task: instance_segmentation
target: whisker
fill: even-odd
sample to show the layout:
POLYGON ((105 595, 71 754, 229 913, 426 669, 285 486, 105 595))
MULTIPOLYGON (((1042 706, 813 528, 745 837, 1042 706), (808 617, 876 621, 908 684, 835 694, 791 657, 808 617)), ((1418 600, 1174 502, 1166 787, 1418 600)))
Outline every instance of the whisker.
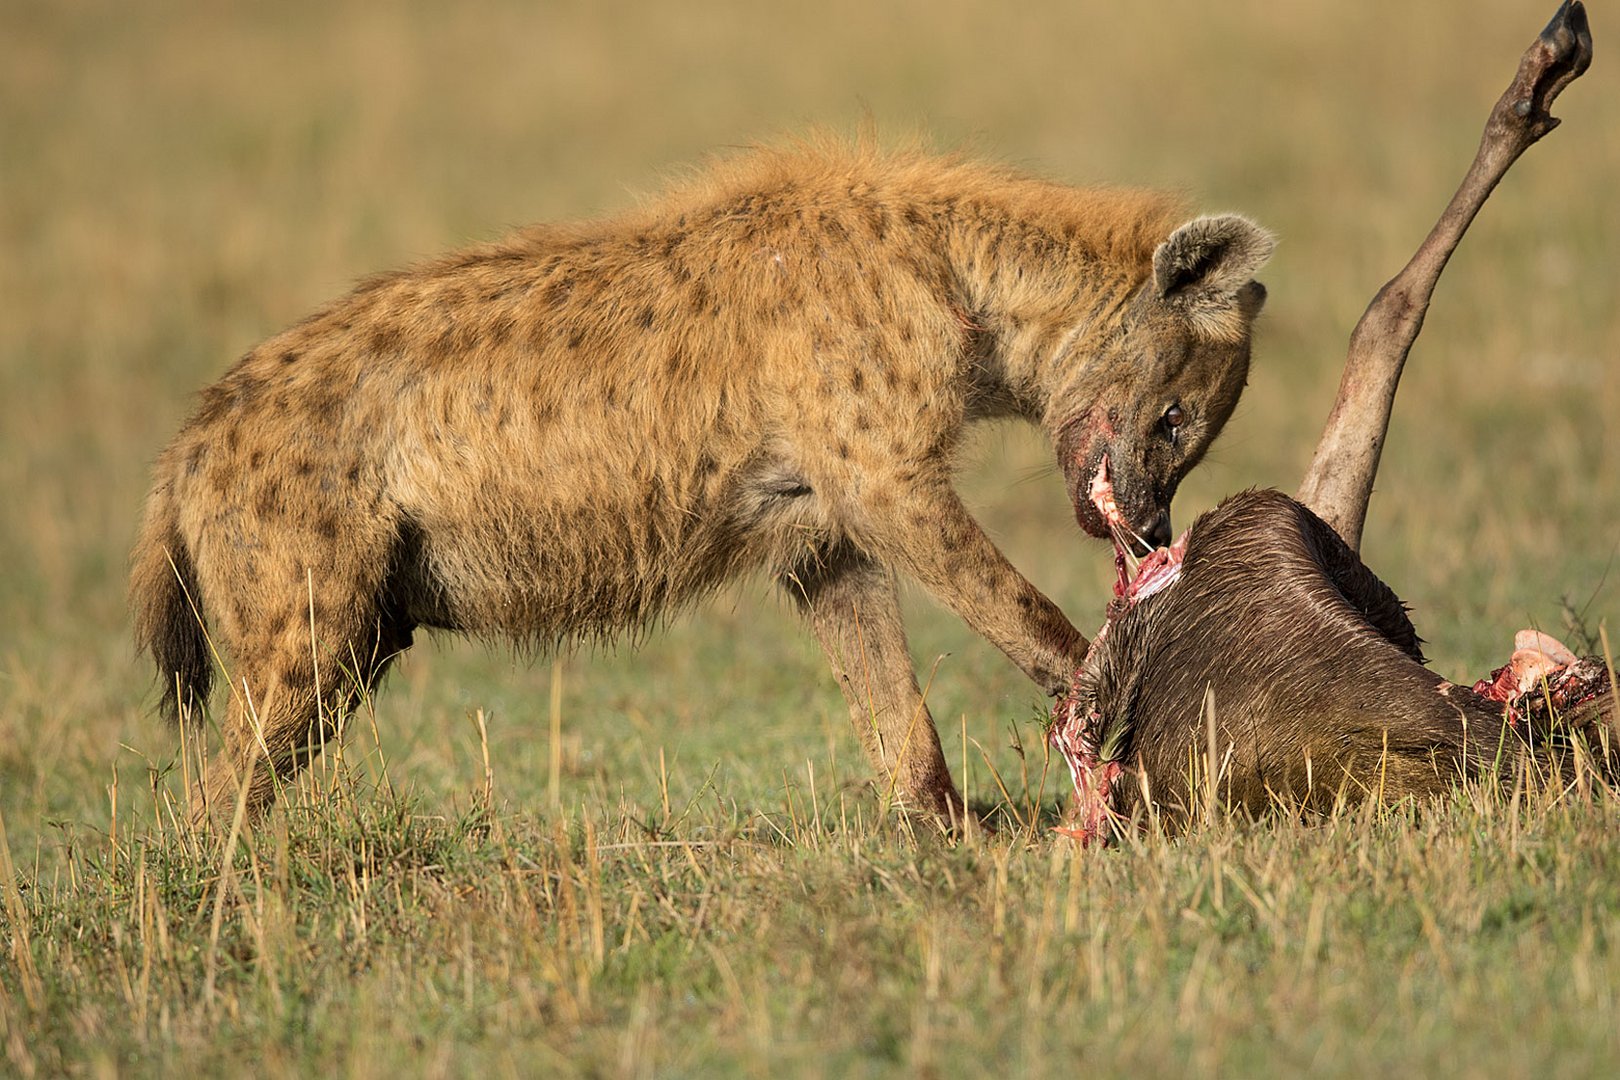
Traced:
POLYGON ((1146 555, 1151 555, 1155 548, 1143 536, 1127 525, 1122 522, 1109 522, 1110 526, 1114 533, 1115 537, 1121 541, 1120 546, 1124 548, 1131 557, 1138 560, 1143 556, 1137 556, 1129 543, 1124 543, 1123 540, 1127 537, 1139 544, 1146 555))
POLYGON ((1116 546, 1128 563, 1131 574, 1134 578, 1141 561, 1127 541, 1127 537, 1132 537, 1141 542, 1141 537, 1135 535, 1133 531, 1117 522, 1108 522, 1116 546))

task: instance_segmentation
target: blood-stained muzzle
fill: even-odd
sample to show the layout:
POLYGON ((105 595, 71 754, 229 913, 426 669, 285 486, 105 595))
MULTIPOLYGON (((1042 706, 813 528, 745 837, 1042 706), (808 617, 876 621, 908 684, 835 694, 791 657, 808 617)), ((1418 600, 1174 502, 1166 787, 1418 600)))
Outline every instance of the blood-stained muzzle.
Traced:
POLYGON ((1089 535, 1103 539, 1117 538, 1121 534, 1130 541, 1131 552, 1139 557, 1170 543, 1173 535, 1167 500, 1161 498, 1156 485, 1148 484, 1133 468, 1119 469, 1114 451, 1102 438, 1075 439, 1071 453, 1059 454, 1068 493, 1079 525, 1089 535))

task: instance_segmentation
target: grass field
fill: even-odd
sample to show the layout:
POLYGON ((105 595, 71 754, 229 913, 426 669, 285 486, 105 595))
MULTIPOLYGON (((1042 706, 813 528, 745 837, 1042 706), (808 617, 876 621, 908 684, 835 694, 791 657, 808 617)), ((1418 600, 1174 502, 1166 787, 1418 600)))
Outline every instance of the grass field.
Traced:
MULTIPOLYGON (((1320 828, 1214 821, 1187 838, 1084 853, 1041 827, 1062 785, 1039 751, 1039 694, 990 646, 918 594, 908 600, 913 647, 959 781, 1006 824, 996 837, 946 845, 884 816, 815 644, 760 580, 741 585, 629 650, 526 663, 449 639, 418 646, 311 787, 230 846, 177 831, 167 808, 184 794, 176 734, 152 715, 152 674, 132 655, 123 574, 151 458, 231 359, 363 275, 528 221, 612 212, 706 153, 815 126, 927 135, 1056 177, 1179 187, 1203 207, 1245 210, 1281 235, 1249 394, 1211 459, 1182 489, 1179 523, 1243 486, 1295 486, 1329 403, 1348 331, 1374 289, 1404 261, 1461 177, 1485 114, 1553 4, 1491 0, 1432 3, 828 3, 116 4, 11 0, 0 6, 0 1008, 0 1075, 209 1073, 610 1075, 1326 1074, 1611 1076, 1620 1057, 1620 802, 1468 791, 1424 814, 1351 812, 1320 828)), ((1407 373, 1368 526, 1365 557, 1411 604, 1437 670, 1470 679, 1500 662, 1519 626, 1595 629, 1620 608, 1620 362, 1620 79, 1600 6, 1595 67, 1555 109, 1566 124, 1515 167, 1449 268, 1407 373)), ((1112 568, 1103 547, 1080 538, 1034 431, 986 430, 962 477, 963 490, 1014 562, 1088 630, 1100 614, 1112 568)))

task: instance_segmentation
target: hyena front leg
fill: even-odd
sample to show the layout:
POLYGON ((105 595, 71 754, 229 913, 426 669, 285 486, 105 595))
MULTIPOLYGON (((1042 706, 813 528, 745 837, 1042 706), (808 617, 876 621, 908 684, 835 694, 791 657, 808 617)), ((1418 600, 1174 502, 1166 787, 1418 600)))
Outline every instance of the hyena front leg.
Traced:
POLYGON ((868 507, 872 548, 912 574, 930 593, 1001 650, 1049 695, 1066 692, 1088 645, 1061 611, 1008 562, 967 510, 945 478, 911 485, 872 485, 869 490, 885 492, 883 507, 868 507))
POLYGON ((951 779, 933 723, 920 692, 902 624, 895 573, 845 543, 836 543, 808 553, 781 575, 781 581, 807 617, 827 657, 848 705, 853 727, 884 788, 893 790, 905 805, 926 811, 953 828, 964 822, 963 801, 951 779))

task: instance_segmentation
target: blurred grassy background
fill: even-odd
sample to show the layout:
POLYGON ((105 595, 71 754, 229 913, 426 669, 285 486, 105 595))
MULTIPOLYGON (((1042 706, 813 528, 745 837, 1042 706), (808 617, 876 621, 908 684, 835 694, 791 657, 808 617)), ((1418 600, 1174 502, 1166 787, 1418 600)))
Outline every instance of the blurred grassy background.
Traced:
MULTIPOLYGON (((149 714, 151 675, 130 648, 123 598, 125 560, 152 458, 191 408, 195 393, 245 350, 365 275, 530 221, 614 212, 705 154, 818 126, 927 136, 1060 179, 1178 187, 1202 207, 1245 211, 1281 235, 1249 393, 1210 461, 1183 487, 1177 525, 1239 487, 1296 485, 1331 398, 1349 329, 1374 291, 1409 255, 1461 177, 1488 109, 1554 5, 1496 0, 1158 4, 917 2, 707 3, 108 3, 10 0, 0 6, 0 808, 20 861, 50 865, 65 822, 105 828, 111 778, 172 759, 174 736, 149 714)), ((1620 495, 1620 315, 1613 266, 1620 233, 1620 83, 1599 9, 1596 66, 1557 106, 1566 126, 1528 154, 1493 198, 1448 270, 1406 374, 1363 554, 1409 602, 1440 671, 1472 678, 1502 659, 1514 630, 1531 622, 1561 632, 1565 598, 1595 622, 1616 610, 1620 495)), ((865 771, 813 642, 759 581, 683 617, 637 652, 570 657, 565 674, 566 802, 657 802, 660 751, 677 798, 712 782, 729 803, 774 806, 786 767, 858 782, 865 771)), ((452 641, 416 648, 378 703, 394 781, 411 785, 428 808, 450 806, 483 781, 472 709, 487 710, 503 794, 516 808, 539 808, 546 797, 548 670, 452 641)), ((1105 549, 1078 536, 1037 434, 1011 428, 986 431, 962 484, 1009 556, 1086 630, 1096 621, 1111 571, 1105 549)), ((921 596, 911 598, 913 645, 923 671, 943 655, 930 699, 955 763, 962 733, 997 748, 1012 721, 1026 725, 1040 697, 995 651, 921 596)), ((995 796, 983 768, 966 777, 973 798, 995 796)))

